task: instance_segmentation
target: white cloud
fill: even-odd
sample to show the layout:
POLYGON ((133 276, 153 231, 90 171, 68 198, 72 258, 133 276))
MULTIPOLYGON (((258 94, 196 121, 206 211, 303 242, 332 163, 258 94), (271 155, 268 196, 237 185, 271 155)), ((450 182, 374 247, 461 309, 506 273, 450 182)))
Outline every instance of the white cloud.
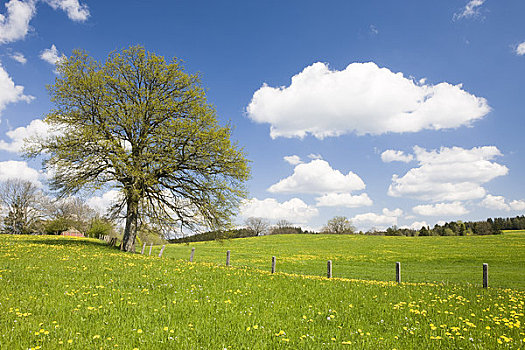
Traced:
POLYGON ((14 103, 20 101, 30 102, 34 97, 28 95, 24 95, 24 87, 19 85, 15 85, 15 84, 9 75, 0 64, 0 113, 5 109, 6 105, 10 103, 14 103))
POLYGON ((525 201, 523 200, 513 200, 513 201, 509 203, 511 210, 517 211, 521 211, 525 210, 525 201))
POLYGON ((416 206, 412 209, 416 214, 426 216, 457 216, 464 215, 470 212, 465 208, 461 202, 457 201, 452 203, 439 203, 432 205, 431 204, 427 205, 420 205, 416 206))
POLYGON ((388 208, 384 208, 382 211, 383 215, 391 217, 398 217, 403 215, 403 210, 399 208, 397 208, 393 210, 389 210, 388 208))
POLYGON ((6 43, 15 41, 23 38, 27 35, 29 28, 29 23, 36 12, 34 1, 25 1, 11 0, 5 4, 7 11, 6 15, 0 14, 0 43, 6 43))
POLYGON ((10 57, 16 61, 22 64, 24 64, 28 61, 27 60, 23 54, 19 52, 15 52, 11 54, 10 57))
POLYGON ((368 206, 374 205, 372 201, 366 193, 358 195, 352 195, 348 193, 330 193, 317 198, 316 199, 318 207, 341 207, 354 208, 368 206))
POLYGON ((406 154, 402 151, 390 150, 390 149, 385 151, 381 154, 381 158, 383 162, 391 162, 398 161, 407 163, 413 160, 413 158, 414 158, 412 154, 406 154))
POLYGON ((521 56, 525 55, 525 42, 523 42, 519 44, 516 48, 516 54, 521 56))
MULTIPOLYGON (((6 14, 0 14, 0 43, 6 43, 16 41, 24 38, 27 34, 30 27, 29 23, 36 14, 36 9, 35 5, 38 0, 29 0, 25 1, 15 0, 11 0, 5 4, 6 10, 6 14)), ((86 4, 80 4, 78 0, 43 0, 54 9, 60 9, 66 12, 70 19, 76 21, 85 21, 89 16, 89 10, 86 4)))
POLYGON ((288 201, 281 203, 272 198, 267 198, 263 200, 258 200, 257 198, 253 198, 246 201, 242 204, 240 209, 241 215, 246 218, 251 217, 259 217, 271 220, 276 220, 285 219, 293 223, 305 223, 312 218, 318 215, 318 209, 311 207, 298 198, 294 198, 288 201))
POLYGON ((318 62, 311 65, 298 74, 292 77, 290 86, 273 88, 265 84, 255 92, 246 111, 249 118, 258 123, 269 123, 271 126, 270 137, 304 137, 309 134, 321 139, 325 137, 354 133, 358 135, 411 132, 416 132, 426 129, 438 130, 469 125, 474 121, 485 116, 490 110, 486 100, 471 94, 462 89, 462 85, 453 85, 445 82, 434 85, 426 85, 405 77, 402 73, 395 73, 386 68, 380 68, 374 63, 351 63, 343 71, 330 70, 326 64, 318 62))
POLYGON ((111 190, 106 192, 101 196, 94 196, 86 200, 87 205, 101 214, 104 215, 107 211, 114 203, 120 199, 121 195, 120 191, 116 190, 111 190))
POLYGON ((78 0, 43 0, 54 9, 60 9, 66 12, 68 17, 72 20, 81 22, 87 20, 90 14, 88 7, 84 4, 80 4, 78 0))
POLYGON ((297 165, 303 163, 300 157, 296 155, 292 155, 290 156, 284 156, 283 159, 287 162, 292 165, 297 165))
POLYGON ((482 201, 481 201, 479 205, 486 208, 496 210, 512 211, 510 210, 518 211, 525 210, 525 201, 521 200, 514 200, 508 204, 504 196, 496 196, 488 194, 482 201))
POLYGON ((491 209, 498 210, 503 210, 507 211, 510 210, 509 204, 505 203, 505 198, 502 196, 496 196, 488 194, 480 203, 480 206, 491 209))
POLYGON ((316 159, 308 163, 298 164, 294 169, 294 173, 288 177, 271 186, 268 191, 274 193, 308 193, 323 194, 335 192, 350 192, 356 190, 361 190, 365 188, 365 184, 358 175, 350 171, 347 175, 343 175, 340 171, 332 169, 328 162, 324 160, 316 159))
POLYGON ((439 150, 426 151, 425 149, 415 146, 414 151, 419 167, 412 168, 403 176, 394 175, 388 191, 389 196, 400 197, 409 197, 437 202, 442 201, 454 201, 481 198, 487 193, 481 185, 497 177, 508 174, 508 167, 489 161, 497 156, 501 156, 500 150, 493 146, 477 147, 469 150, 458 147, 447 148, 443 147, 439 150))
POLYGON ((0 140, 0 150, 4 150, 10 152, 14 152, 16 153, 21 152, 22 148, 24 145, 24 141, 26 138, 38 136, 45 137, 50 134, 50 126, 42 120, 36 119, 32 121, 25 127, 19 127, 13 130, 6 132, 6 134, 11 140, 11 142, 7 142, 3 140, 0 140))
POLYGON ((378 28, 374 25, 372 23, 369 27, 370 34, 375 35, 377 35, 379 32, 378 28))
POLYGON ((406 228, 415 230, 419 230, 423 227, 427 227, 428 225, 426 221, 416 221, 409 225, 405 225, 400 227, 402 228, 406 228))
POLYGON ((390 226, 397 225, 398 220, 398 216, 402 215, 402 210, 400 209, 390 210, 384 207, 383 214, 370 213, 359 214, 350 219, 353 225, 354 225, 361 229, 368 229, 373 228, 383 230, 390 226))
POLYGON ((15 161, 12 160, 0 162, 0 182, 2 182, 11 179, 18 179, 30 181, 39 187, 42 187, 42 183, 38 180, 40 175, 38 171, 28 166, 27 162, 23 161, 15 161))
POLYGON ((53 44, 50 49, 45 49, 41 52, 40 57, 43 60, 49 63, 49 64, 56 65, 57 62, 65 56, 63 55, 59 55, 59 53, 55 45, 53 44))
POLYGON ((454 14, 453 18, 456 20, 464 18, 469 18, 478 16, 479 14, 480 7, 484 4, 485 0, 471 0, 464 6, 466 7, 462 8, 460 12, 454 14))
POLYGON ((316 160, 314 159, 323 159, 321 155, 320 154, 316 154, 312 153, 308 155, 308 158, 316 160))

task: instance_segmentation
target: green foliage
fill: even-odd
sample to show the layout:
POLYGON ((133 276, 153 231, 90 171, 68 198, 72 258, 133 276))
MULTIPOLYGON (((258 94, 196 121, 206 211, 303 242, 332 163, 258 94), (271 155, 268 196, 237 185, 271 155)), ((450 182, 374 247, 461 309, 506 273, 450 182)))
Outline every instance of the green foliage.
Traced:
MULTIPOLYGON (((411 284, 332 279, 265 272, 236 267, 236 251, 232 250, 233 266, 201 263, 198 246, 195 264, 185 261, 121 253, 96 240, 38 236, 0 236, 0 272, 2 284, 0 291, 0 333, 2 348, 11 349, 43 348, 48 349, 224 349, 473 349, 524 348, 523 334, 525 292, 516 290, 492 288, 483 291, 479 286, 411 284)), ((332 240, 392 240, 407 243, 406 237, 313 236, 305 237, 332 240)), ((238 241, 274 239, 291 240, 294 235, 277 235, 238 241)), ((473 237, 477 240, 504 240, 506 236, 473 237)), ((433 237, 446 242, 469 237, 433 237)), ((191 247, 182 246, 188 254, 191 247)), ((278 257, 278 272, 282 262, 278 257)))
POLYGON ((58 217, 58 218, 45 221, 44 224, 44 233, 51 235, 58 235, 67 230, 71 228, 76 228, 74 229, 80 230, 82 225, 76 221, 72 219, 63 217, 58 217))
POLYGON ((97 238, 105 235, 108 236, 115 236, 116 234, 115 229, 113 224, 110 220, 102 218, 96 218, 91 221, 89 228, 86 233, 88 237, 97 238))
POLYGON ((56 107, 45 119, 57 132, 47 139, 35 139, 25 148, 29 156, 49 156, 43 165, 56 170, 50 186, 64 195, 68 195, 115 185, 121 192, 122 200, 114 206, 115 212, 126 210, 126 219, 123 250, 132 250, 137 230, 144 222, 170 233, 182 227, 192 230, 205 226, 214 229, 228 226, 232 215, 236 212, 240 201, 246 194, 243 182, 249 178, 249 170, 243 150, 230 140, 231 130, 229 126, 223 127, 218 124, 215 110, 207 102, 198 76, 185 73, 180 62, 175 58, 169 62, 138 45, 110 54, 105 63, 99 63, 82 51, 75 51, 71 57, 59 61, 57 68, 59 75, 49 90, 56 107))

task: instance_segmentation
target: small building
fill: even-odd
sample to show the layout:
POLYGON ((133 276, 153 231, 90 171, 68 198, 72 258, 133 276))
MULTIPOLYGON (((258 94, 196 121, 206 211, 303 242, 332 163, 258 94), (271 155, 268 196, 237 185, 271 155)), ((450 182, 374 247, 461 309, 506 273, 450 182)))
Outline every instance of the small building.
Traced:
POLYGON ((62 236, 66 236, 81 237, 85 237, 83 233, 74 228, 71 228, 61 233, 62 236))

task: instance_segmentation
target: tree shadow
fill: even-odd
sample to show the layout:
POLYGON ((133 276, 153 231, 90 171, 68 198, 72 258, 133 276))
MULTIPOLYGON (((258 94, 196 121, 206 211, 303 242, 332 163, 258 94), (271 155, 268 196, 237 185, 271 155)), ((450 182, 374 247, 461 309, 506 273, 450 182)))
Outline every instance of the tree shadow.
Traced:
POLYGON ((79 239, 63 239, 58 238, 42 239, 29 239, 28 237, 27 241, 28 243, 48 245, 59 246, 69 246, 73 247, 74 246, 78 247, 83 246, 88 246, 105 247, 114 249, 118 249, 118 247, 109 246, 106 242, 102 241, 98 241, 79 239))

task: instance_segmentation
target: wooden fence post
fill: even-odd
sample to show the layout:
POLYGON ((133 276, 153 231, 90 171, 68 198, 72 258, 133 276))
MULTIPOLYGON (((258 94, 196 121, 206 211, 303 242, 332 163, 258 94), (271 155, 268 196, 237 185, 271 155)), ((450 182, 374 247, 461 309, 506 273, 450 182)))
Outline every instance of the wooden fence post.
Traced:
POLYGON ((396 281, 397 283, 401 283, 401 266, 400 262, 396 262, 396 281))
POLYGON ((142 250, 141 251, 141 255, 143 255, 145 250, 146 244, 147 243, 143 243, 142 250))
POLYGON ((195 247, 193 247, 191 251, 190 257, 189 261, 192 262, 193 262, 195 250, 195 247))
POLYGON ((226 262, 226 266, 230 266, 230 250, 227 250, 226 262))
POLYGON ((149 256, 151 256, 152 249, 153 243, 150 243, 149 256))
POLYGON ((330 260, 328 260, 327 265, 327 276, 328 278, 332 278, 332 261, 330 260))
POLYGON ((487 263, 483 263, 483 288, 488 288, 488 265, 487 263))
POLYGON ((274 256, 272 256, 272 263, 271 272, 272 274, 275 273, 276 267, 276 257, 274 256))
POLYGON ((165 245, 163 245, 161 249, 158 257, 160 257, 158 258, 162 257, 163 252, 165 248, 165 245))

